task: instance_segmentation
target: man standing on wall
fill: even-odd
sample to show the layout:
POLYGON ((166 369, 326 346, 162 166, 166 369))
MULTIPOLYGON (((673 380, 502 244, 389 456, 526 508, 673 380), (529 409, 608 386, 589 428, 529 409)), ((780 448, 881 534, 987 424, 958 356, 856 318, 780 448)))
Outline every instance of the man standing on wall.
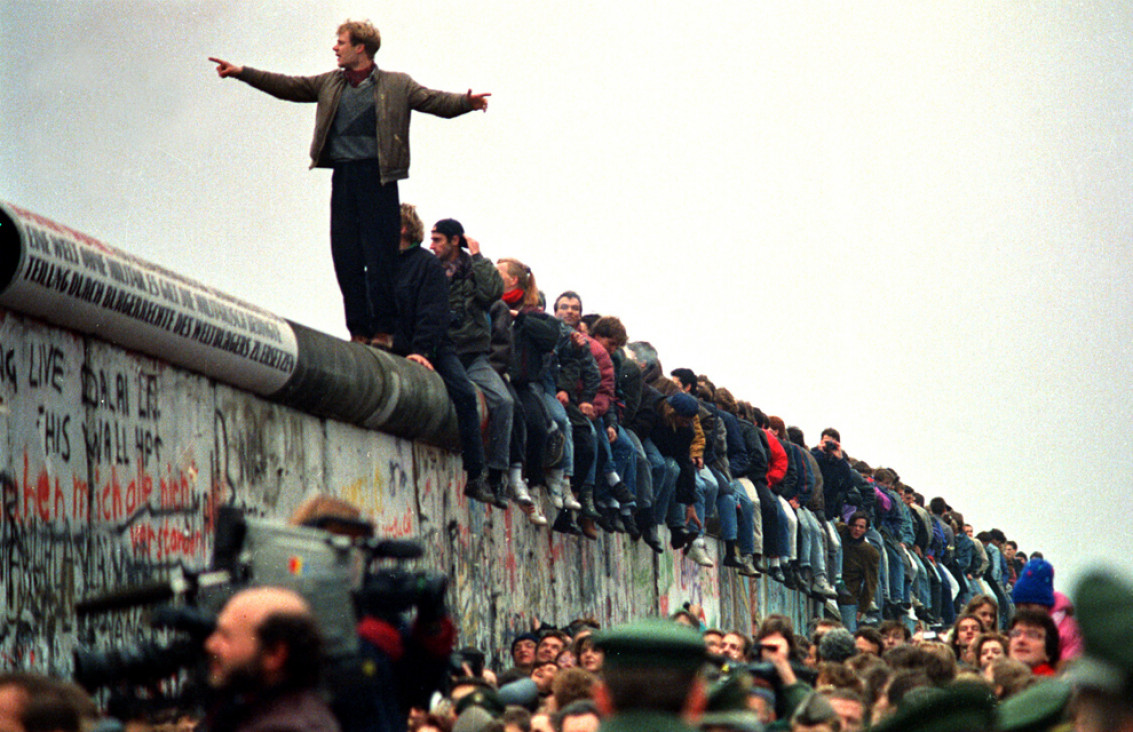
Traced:
POLYGON ((426 89, 404 73, 379 70, 373 61, 381 42, 379 31, 368 21, 347 21, 338 28, 334 49, 339 69, 316 76, 288 76, 241 66, 210 56, 221 78, 234 77, 262 91, 288 101, 317 103, 314 136, 310 150, 311 167, 332 168, 331 245, 335 271, 343 296, 347 327, 353 340, 390 348, 396 320, 395 287, 400 222, 397 180, 408 178, 410 112, 416 110, 450 119, 473 110, 486 110, 490 94, 452 93, 426 89))

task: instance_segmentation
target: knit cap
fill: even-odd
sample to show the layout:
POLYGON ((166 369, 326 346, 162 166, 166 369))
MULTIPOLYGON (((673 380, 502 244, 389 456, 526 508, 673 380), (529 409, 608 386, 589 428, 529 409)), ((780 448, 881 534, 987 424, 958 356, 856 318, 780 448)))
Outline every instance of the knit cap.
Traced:
POLYGON ((1044 559, 1031 559, 1024 567, 1014 586, 1012 596, 1013 602, 1017 605, 1026 603, 1039 605, 1049 608, 1054 606, 1053 566, 1044 559))

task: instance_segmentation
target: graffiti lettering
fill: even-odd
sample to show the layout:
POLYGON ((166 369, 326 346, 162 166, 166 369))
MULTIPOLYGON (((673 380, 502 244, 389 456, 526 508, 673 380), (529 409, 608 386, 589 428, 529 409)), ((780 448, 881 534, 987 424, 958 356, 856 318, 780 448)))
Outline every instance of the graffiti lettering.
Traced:
POLYGON ((106 409, 112 412, 124 414, 129 414, 129 392, 126 374, 109 374, 104 370, 99 369, 96 373, 89 365, 83 364, 80 369, 82 404, 86 406, 106 409))
POLYGON ((44 386, 50 386, 58 393, 62 393, 63 381, 66 371, 65 353, 58 347, 51 343, 30 344, 29 362, 29 385, 33 388, 44 386))

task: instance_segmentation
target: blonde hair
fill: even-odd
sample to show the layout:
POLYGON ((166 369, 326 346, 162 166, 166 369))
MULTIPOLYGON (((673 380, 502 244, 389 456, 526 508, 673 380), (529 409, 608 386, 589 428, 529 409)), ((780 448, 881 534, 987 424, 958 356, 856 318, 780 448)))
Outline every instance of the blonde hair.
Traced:
POLYGON ((540 307, 540 297, 534 274, 529 267, 517 259, 509 258, 500 258, 497 263, 503 265, 510 276, 516 279, 517 287, 523 291, 524 295, 522 302, 523 307, 540 307))
POLYGON ((336 33, 340 35, 344 32, 349 33, 352 45, 362 44, 367 55, 371 60, 380 48, 381 42, 380 32, 369 20, 359 21, 353 21, 348 19, 338 27, 336 33))
POLYGON ((422 220, 417 213, 414 205, 406 203, 400 203, 400 215, 401 225, 405 230, 405 236, 408 241, 415 245, 420 245, 423 241, 424 229, 422 220))

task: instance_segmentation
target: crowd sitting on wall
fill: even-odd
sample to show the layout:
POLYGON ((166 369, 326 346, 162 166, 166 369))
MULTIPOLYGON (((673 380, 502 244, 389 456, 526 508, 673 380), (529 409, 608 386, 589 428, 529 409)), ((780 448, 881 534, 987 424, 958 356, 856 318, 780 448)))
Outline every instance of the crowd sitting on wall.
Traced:
POLYGON ((942 496, 927 501, 891 468, 875 468, 846 454, 837 428, 824 429, 817 444, 808 447, 803 431, 737 398, 728 389, 684 366, 665 373, 655 349, 646 341, 631 342, 620 318, 584 312, 582 296, 570 290, 555 298, 550 315, 531 268, 516 259, 502 258, 493 265, 457 220, 439 220, 429 233, 432 256, 420 247, 426 233, 413 205, 402 204, 399 308, 392 349, 444 378, 460 424, 467 497, 505 510, 511 500, 536 526, 548 525, 540 495, 545 493, 556 514, 550 529, 595 541, 600 532, 623 533, 660 553, 666 551, 659 527, 666 526, 669 546, 697 564, 713 565, 705 536, 723 540, 722 565, 747 576, 766 575, 825 604, 849 628, 903 617, 951 625, 966 607, 978 609, 982 601, 999 609, 997 630, 1003 630, 1011 612, 1011 589, 1026 559, 998 528, 976 533, 942 496), (484 395, 488 408, 487 448, 481 439, 474 386, 484 395))
MULTIPOLYGON (((220 730, 477 732, 593 732, 597 730, 704 730, 708 732, 760 732, 767 730, 839 732, 923 730, 973 732, 1074 729, 1086 732, 1133 729, 1133 587, 1103 571, 1082 581, 1077 596, 1085 642, 1080 660, 1070 661, 1055 622, 1045 605, 1044 575, 1028 578, 1032 559, 1016 586, 1037 582, 1003 633, 997 629, 995 610, 961 615, 949 630, 938 633, 925 623, 890 620, 852 632, 835 618, 814 620, 805 633, 783 615, 770 614, 750 628, 705 628, 698 607, 688 605, 668 618, 645 620, 605 631, 593 617, 578 617, 560 627, 545 626, 513 637, 506 667, 491 669, 481 649, 464 648, 452 654, 436 685, 406 690, 413 703, 388 705, 402 710, 398 718, 344 717, 324 699, 341 697, 341 689, 320 670, 318 633, 309 605, 293 590, 260 586, 237 593, 225 606, 207 643, 210 694, 205 705, 166 708, 158 716, 141 712, 123 719, 132 730, 220 730)), ((0 674, 0 724, 6 732, 67 732, 120 730, 78 686, 28 673, 0 674)), ((411 666, 430 650, 405 648, 402 662, 411 666)))

